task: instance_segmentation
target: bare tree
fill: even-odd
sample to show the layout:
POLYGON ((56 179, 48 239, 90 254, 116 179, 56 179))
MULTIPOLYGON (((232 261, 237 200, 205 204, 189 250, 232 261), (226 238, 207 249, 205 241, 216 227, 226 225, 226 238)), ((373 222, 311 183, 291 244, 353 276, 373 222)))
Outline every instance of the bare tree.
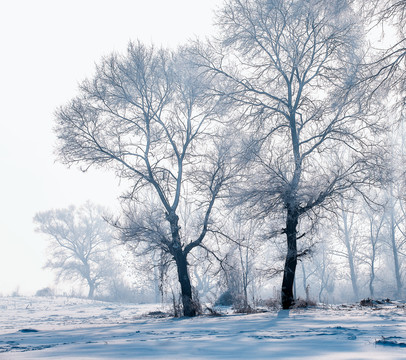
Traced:
POLYGON ((331 208, 334 199, 351 188, 358 188, 374 180, 369 171, 378 164, 373 152, 374 132, 377 128, 375 121, 366 117, 362 91, 356 86, 361 53, 360 49, 362 33, 355 16, 345 1, 325 1, 237 0, 227 2, 219 14, 220 39, 206 45, 197 43, 195 51, 200 55, 200 63, 203 68, 222 79, 223 87, 217 89, 219 93, 227 95, 235 104, 239 113, 235 123, 243 129, 245 152, 242 157, 249 165, 246 181, 241 183, 240 197, 251 209, 253 216, 268 216, 276 211, 284 211, 285 221, 282 232, 286 235, 287 251, 282 284, 282 298, 283 308, 288 309, 293 303, 293 286, 298 256, 298 240, 305 234, 299 232, 300 221, 306 216, 315 216, 320 208, 331 208))
POLYGON ((218 97, 209 96, 212 79, 190 65, 185 49, 181 49, 176 53, 145 46, 139 43, 130 43, 126 55, 112 55, 103 59, 97 67, 95 76, 81 85, 79 96, 66 106, 58 109, 56 131, 59 141, 58 152, 60 160, 69 165, 80 163, 87 168, 94 165, 113 169, 119 178, 128 180, 131 189, 127 195, 129 205, 125 207, 126 212, 124 220, 115 224, 122 232, 124 240, 147 244, 150 250, 159 249, 169 254, 176 265, 181 290, 184 316, 194 316, 196 312, 193 303, 187 256, 193 249, 201 244, 209 229, 211 215, 214 205, 231 173, 227 165, 228 148, 215 135, 222 132, 220 120, 226 109, 218 97), (200 217, 193 234, 181 234, 179 211, 186 202, 192 202, 200 217), (155 204, 151 207, 145 200, 145 193, 153 194, 155 204))
POLYGON ((385 213, 380 209, 382 211, 376 211, 376 210, 365 205, 364 210, 364 215, 368 221, 369 229, 367 240, 368 245, 365 248, 361 253, 363 261, 368 265, 370 269, 369 280, 369 290, 371 298, 374 298, 375 292, 374 284, 376 277, 378 257, 380 251, 382 247, 382 239, 385 228, 385 213))
POLYGON ((388 218, 389 228, 389 239, 388 243, 392 254, 393 268, 395 276, 396 285, 396 289, 395 296, 397 297, 401 296, 403 291, 402 276, 402 263, 400 259, 402 251, 406 243, 405 237, 406 233, 402 228, 401 223, 405 220, 404 215, 401 215, 401 211, 403 212, 404 208, 400 199, 396 199, 392 183, 389 190, 388 218), (397 202, 400 206, 400 214, 397 213, 397 202), (401 236, 400 242, 397 236, 397 234, 400 230, 401 236))
POLYGON ((260 255, 263 249, 263 243, 258 235, 261 230, 261 223, 252 219, 245 220, 242 209, 240 208, 229 214, 226 220, 222 225, 221 237, 228 243, 223 246, 228 250, 225 259, 225 267, 227 284, 228 290, 233 297, 234 305, 238 306, 240 311, 249 309, 251 303, 255 303, 258 292, 257 284, 260 280, 259 271, 255 268, 259 263, 260 255))
POLYGON ((332 261, 332 257, 327 245, 326 243, 321 246, 320 253, 316 256, 315 267, 315 275, 319 282, 320 286, 318 296, 318 301, 326 303, 326 299, 328 299, 328 296, 333 292, 335 279, 334 274, 334 264, 332 261))
POLYGON ((89 202, 78 208, 74 206, 64 209, 51 210, 43 212, 37 213, 34 218, 37 231, 47 235, 49 242, 49 259, 46 266, 52 269, 58 270, 58 278, 85 280, 89 288, 88 297, 93 298, 94 292, 101 282, 107 278, 110 271, 111 255, 109 252, 114 246, 111 228, 108 224, 102 217, 105 213, 104 209, 89 202))
POLYGON ((404 202, 405 196, 405 172, 404 168, 405 156, 405 149, 403 125, 404 119, 400 120, 400 128, 394 126, 391 133, 388 137, 391 149, 391 156, 387 164, 387 168, 389 172, 389 184, 383 191, 386 201, 385 205, 386 209, 386 219, 389 235, 387 239, 387 244, 391 254, 391 266, 393 270, 396 284, 396 290, 393 294, 398 297, 402 296, 403 290, 403 257, 405 253, 406 238, 405 223, 406 215, 404 202))
POLYGON ((336 254, 343 257, 347 260, 350 273, 350 278, 354 297, 356 301, 359 301, 359 286, 358 265, 357 267, 358 260, 357 255, 360 250, 361 237, 357 233, 357 232, 354 228, 356 224, 355 213, 349 211, 345 209, 343 202, 341 204, 341 212, 338 217, 338 221, 339 237, 341 241, 344 246, 345 250, 341 252, 336 249, 336 254))

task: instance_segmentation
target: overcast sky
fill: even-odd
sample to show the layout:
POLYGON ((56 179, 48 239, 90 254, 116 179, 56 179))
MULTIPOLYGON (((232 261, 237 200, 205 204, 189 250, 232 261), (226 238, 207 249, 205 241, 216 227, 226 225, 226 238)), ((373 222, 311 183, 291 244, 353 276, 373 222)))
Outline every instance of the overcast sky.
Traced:
POLYGON ((16 0, 2 2, 0 6, 0 33, 1 45, 0 68, 0 117, 0 170, 0 295, 8 295, 17 290, 23 294, 31 294, 41 288, 52 285, 52 274, 44 270, 46 241, 43 235, 34 232, 33 217, 36 212, 76 204, 80 205, 87 200, 114 208, 120 193, 119 184, 112 174, 99 171, 82 173, 75 169, 68 169, 56 162, 53 154, 55 139, 52 129, 54 125, 54 110, 68 101, 77 93, 77 84, 93 73, 94 65, 102 56, 113 51, 124 51, 129 40, 139 39, 147 43, 175 47, 196 36, 203 37, 213 31, 213 11, 222 0, 111 0, 16 0))

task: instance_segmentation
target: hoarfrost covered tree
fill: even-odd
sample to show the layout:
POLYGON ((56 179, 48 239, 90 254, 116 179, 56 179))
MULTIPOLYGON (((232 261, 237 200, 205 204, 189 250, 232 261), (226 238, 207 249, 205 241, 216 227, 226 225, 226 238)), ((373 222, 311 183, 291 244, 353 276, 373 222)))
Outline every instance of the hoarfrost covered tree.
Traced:
MULTIPOLYGON (((374 32, 379 28, 380 42, 372 42, 373 51, 371 53, 371 58, 368 64, 368 74, 366 78, 386 100, 388 108, 386 114, 389 122, 396 123, 397 128, 392 129, 392 136, 389 136, 389 141, 392 145, 391 160, 387 163, 392 183, 389 187, 389 201, 388 208, 390 236, 389 244, 392 252, 396 287, 395 296, 401 296, 403 291, 402 278, 402 268, 401 253, 402 241, 397 240, 397 233, 400 229, 397 211, 404 197, 405 173, 404 163, 405 143, 404 123, 406 118, 406 35, 405 27, 406 15, 406 0, 393 0, 375 1, 360 1, 366 14, 366 21, 374 32), (400 140, 402 150, 398 153, 395 149, 400 140), (398 193, 398 185, 401 184, 402 191, 398 193)), ((401 239, 405 238, 403 233, 401 239)))
POLYGON ((320 302, 327 303, 333 299, 333 293, 335 288, 336 278, 336 263, 333 252, 330 247, 333 243, 321 240, 326 237, 327 233, 330 235, 330 229, 325 229, 323 228, 315 234, 319 240, 312 247, 306 260, 301 256, 301 265, 298 269, 297 276, 298 283, 302 278, 302 286, 297 286, 298 292, 302 294, 308 303, 316 299, 320 302))
POLYGON ((406 233, 404 224, 406 218, 404 208, 404 200, 401 198, 405 196, 403 191, 400 195, 396 195, 393 183, 389 187, 387 211, 387 220, 389 227, 389 237, 387 241, 390 250, 392 261, 392 268, 393 268, 396 285, 396 290, 394 294, 397 298, 403 295, 403 288, 402 273, 404 268, 402 259, 404 259, 406 244, 406 233))
POLYGON ((260 242, 259 232, 261 231, 261 223, 252 219, 247 221, 243 217, 240 210, 234 214, 233 223, 230 225, 234 227, 230 234, 233 239, 233 244, 232 249, 235 253, 237 267, 240 279, 240 284, 242 299, 242 310, 249 308, 249 298, 251 298, 254 304, 259 290, 256 283, 261 281, 259 271, 255 268, 259 266, 260 253, 262 252, 264 244, 260 242))
POLYGON ((249 172, 240 187, 240 198, 251 210, 252 216, 268 216, 278 211, 284 213, 284 224, 282 232, 286 235, 287 250, 282 283, 282 307, 288 309, 294 301, 293 287, 298 256, 298 240, 305 234, 300 229, 301 220, 306 216, 315 218, 321 208, 333 209, 335 200, 351 188, 358 188, 375 180, 369 171, 379 164, 374 152, 376 118, 365 117, 364 90, 354 86, 358 83, 359 65, 362 61, 362 30, 357 23, 357 19, 346 1, 294 0, 236 0, 226 2, 218 17, 221 38, 207 44, 197 43, 195 51, 200 56, 199 65, 222 80, 223 87, 217 89, 219 93, 224 94, 236 105, 236 124, 247 134, 244 141, 245 153, 241 157, 248 165, 249 172))
POLYGON ((36 231, 47 235, 49 242, 49 259, 46 266, 52 269, 58 270, 58 279, 61 278, 72 280, 80 279, 85 280, 89 288, 88 297, 93 298, 95 291, 100 284, 104 280, 108 277, 112 270, 111 254, 110 252, 114 245, 112 232, 112 228, 103 218, 105 210, 101 207, 88 202, 86 204, 78 208, 73 205, 67 208, 46 211, 37 213, 34 218, 34 222, 36 225, 36 231))
POLYGON ((328 303, 328 299, 331 295, 334 289, 335 283, 335 274, 334 263, 332 260, 331 252, 328 248, 328 244, 324 243, 319 250, 315 257, 314 266, 314 274, 317 279, 319 283, 318 300, 320 302, 328 303))
POLYGON ((257 268, 261 261, 261 255, 264 249, 264 245, 259 234, 261 230, 261 221, 255 221, 255 219, 245 219, 243 213, 243 209, 239 208, 227 214, 221 224, 221 229, 218 229, 216 233, 221 244, 223 255, 221 260, 223 281, 224 282, 225 292, 222 296, 229 297, 229 300, 233 302, 234 307, 241 311, 249 310, 250 306, 258 300, 258 295, 261 289, 260 283, 262 278, 257 268))
POLYGON ((339 236, 340 241, 344 246, 344 250, 340 252, 337 248, 336 254, 345 258, 348 263, 348 267, 350 271, 350 278, 354 297, 356 301, 359 301, 359 293, 358 258, 357 256, 360 250, 361 238, 358 233, 356 227, 357 223, 356 219, 356 215, 354 211, 350 212, 346 207, 342 201, 341 204, 341 209, 339 214, 337 217, 339 236))
POLYGON ((367 220, 369 230, 366 239, 364 247, 361 252, 362 260, 369 266, 369 279, 368 284, 371 299, 375 297, 375 289, 374 284, 377 277, 377 273, 379 273, 379 254, 382 250, 382 239, 385 233, 385 214, 383 206, 375 209, 365 205, 363 213, 364 219, 367 220))
POLYGON ((177 53, 145 46, 138 42, 129 44, 127 53, 123 55, 114 54, 103 59, 97 67, 95 77, 81 84, 79 96, 58 111, 56 132, 59 140, 59 157, 62 162, 71 165, 77 163, 84 165, 85 169, 93 165, 113 169, 119 178, 127 180, 131 188, 126 197, 125 218, 115 224, 122 232, 123 240, 137 243, 147 251, 161 250, 170 255, 176 266, 182 298, 184 316, 194 316, 196 312, 193 300, 187 257, 192 250, 201 244, 208 231, 214 205, 231 173, 227 163, 229 148, 220 138, 222 128, 220 120, 226 110, 219 97, 210 96, 211 78, 190 65, 186 50, 180 49, 177 53), (199 214, 194 233, 185 234, 181 231, 179 213, 186 201, 192 202, 195 212, 199 214), (146 202, 146 194, 152 194, 153 203, 146 202))

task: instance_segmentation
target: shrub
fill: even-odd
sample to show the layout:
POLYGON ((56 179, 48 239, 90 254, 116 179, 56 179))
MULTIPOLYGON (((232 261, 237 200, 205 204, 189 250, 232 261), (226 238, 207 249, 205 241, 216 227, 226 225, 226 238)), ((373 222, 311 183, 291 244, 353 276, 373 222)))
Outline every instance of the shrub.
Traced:
POLYGON ((280 299, 273 298, 269 298, 269 299, 264 300, 259 303, 264 306, 265 306, 270 309, 274 310, 278 310, 280 308, 281 304, 280 299))
POLYGON ((292 308, 302 308, 313 307, 317 305, 318 304, 314 301, 309 299, 310 300, 306 300, 299 298, 297 299, 296 299, 292 308))
POLYGON ((48 287, 41 289, 36 292, 35 296, 42 297, 50 297, 54 295, 54 293, 52 289, 48 287))
POLYGON ((215 306, 232 306, 234 303, 235 297, 233 293, 229 290, 227 290, 219 296, 215 303, 215 306))

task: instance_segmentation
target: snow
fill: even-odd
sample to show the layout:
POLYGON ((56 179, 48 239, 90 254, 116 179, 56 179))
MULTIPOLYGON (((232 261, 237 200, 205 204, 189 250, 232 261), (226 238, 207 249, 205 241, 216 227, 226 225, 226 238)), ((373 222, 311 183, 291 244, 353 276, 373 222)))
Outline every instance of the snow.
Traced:
POLYGON ((220 317, 206 316, 179 319, 146 315, 152 311, 165 310, 159 305, 121 304, 61 297, 51 298, 29 297, 0 297, 0 359, 42 359, 47 358, 72 359, 327 359, 406 359, 406 310, 404 304, 396 303, 378 305, 374 307, 348 306, 336 306, 268 312, 248 315, 229 312, 220 317))

